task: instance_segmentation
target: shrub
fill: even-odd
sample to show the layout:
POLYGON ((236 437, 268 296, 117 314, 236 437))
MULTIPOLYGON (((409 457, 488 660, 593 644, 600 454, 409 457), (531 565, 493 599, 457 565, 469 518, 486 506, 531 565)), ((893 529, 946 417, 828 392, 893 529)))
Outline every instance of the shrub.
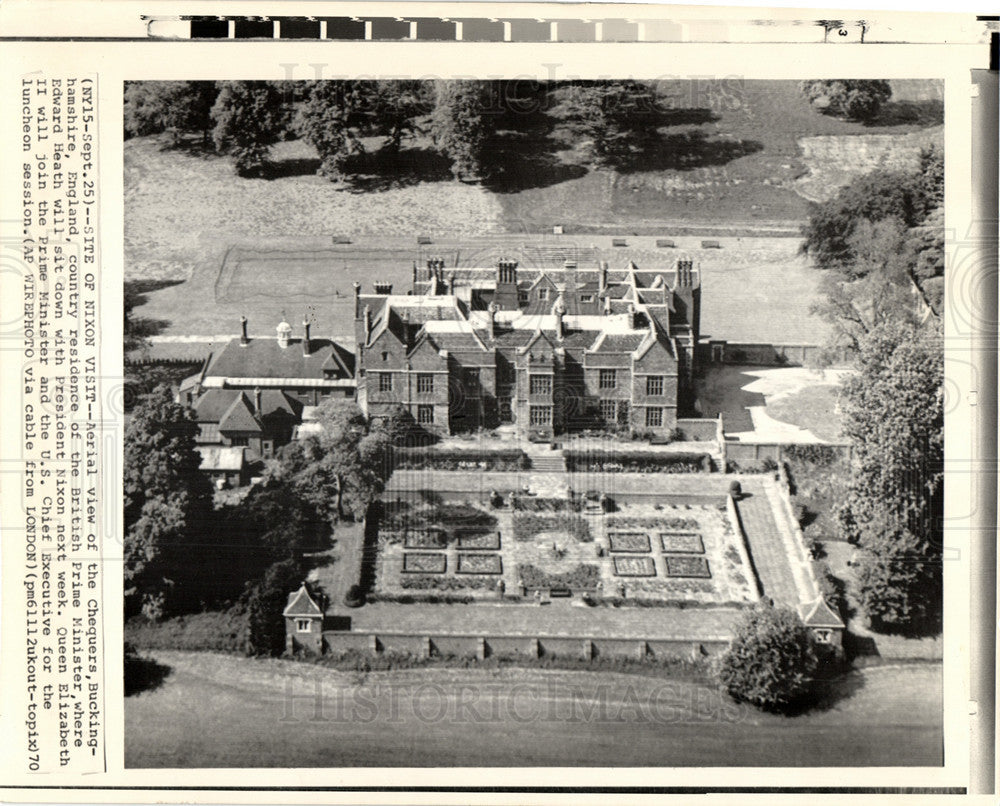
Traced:
POLYGON ((573 538, 580 542, 590 542, 594 539, 588 523, 583 517, 576 515, 566 515, 560 516, 529 513, 515 513, 513 517, 513 531, 515 540, 524 541, 530 540, 540 533, 545 532, 562 532, 570 534, 573 538))
POLYGON ((562 512, 568 510, 580 512, 584 505, 584 499, 552 498, 543 498, 532 496, 519 496, 514 499, 514 509, 529 512, 562 512))
POLYGON ((353 584, 349 589, 344 598, 344 604, 348 607, 354 608, 362 606, 365 602, 365 590, 358 584, 353 584))
POLYGON ((478 451, 474 450, 449 450, 430 447, 418 447, 416 448, 399 448, 394 451, 395 469, 427 469, 446 470, 509 471, 521 470, 530 468, 530 459, 522 450, 511 448, 501 448, 478 451))
POLYGON ((732 498, 736 499, 740 498, 742 494, 742 490, 740 482, 733 480, 729 485, 729 494, 732 498))
POLYGON ((568 450, 564 452, 567 469, 572 472, 627 472, 650 473, 690 473, 711 472, 712 468, 711 457, 706 453, 637 451, 595 452, 568 450))
POLYGON ((719 660, 716 671, 720 684, 736 699, 769 711, 788 712, 803 702, 810 692, 817 661, 808 631, 796 614, 788 608, 759 604, 753 608, 746 610, 736 628, 733 642, 719 660))
POLYGON ((402 578, 399 586, 405 590, 437 591, 444 592, 468 590, 485 590, 495 588, 497 580, 495 576, 469 574, 460 577, 450 576, 415 575, 402 578))
POLYGON ((559 573, 545 571, 531 564, 520 564, 518 568, 518 573, 523 584, 528 588, 568 588, 572 589, 589 588, 595 588, 600 578, 600 573, 597 565, 585 564, 580 564, 570 571, 559 573))

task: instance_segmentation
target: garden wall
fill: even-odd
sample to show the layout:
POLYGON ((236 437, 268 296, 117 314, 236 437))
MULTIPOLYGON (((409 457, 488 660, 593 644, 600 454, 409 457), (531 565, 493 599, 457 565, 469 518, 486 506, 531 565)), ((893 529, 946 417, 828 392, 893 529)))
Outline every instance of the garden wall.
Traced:
POLYGON ((853 356, 850 350, 843 348, 836 354, 831 356, 829 349, 816 344, 783 343, 730 342, 718 340, 699 346, 699 360, 704 364, 727 364, 769 366, 808 366, 832 359, 832 366, 847 366, 851 364, 853 356))
MULTIPOLYGON (((724 461, 728 464, 735 464, 739 468, 749 469, 758 467, 767 460, 771 460, 778 466, 786 460, 786 451, 800 449, 801 445, 794 443, 765 443, 728 441, 723 443, 723 451, 724 461)), ((852 446, 848 443, 823 443, 822 447, 838 453, 838 459, 850 460, 852 456, 852 446)))
POLYGON ((324 649, 332 655, 360 651, 405 654, 417 657, 432 655, 463 657, 490 657, 513 656, 535 657, 552 656, 582 658, 683 659, 716 654, 724 650, 729 644, 728 636, 709 636, 700 640, 658 640, 599 638, 567 636, 484 636, 469 634, 419 634, 380 632, 348 632, 326 631, 324 635, 324 649))
POLYGON ((681 432, 682 438, 687 441, 716 441, 719 436, 719 423, 718 419, 686 418, 677 419, 677 429, 681 432))

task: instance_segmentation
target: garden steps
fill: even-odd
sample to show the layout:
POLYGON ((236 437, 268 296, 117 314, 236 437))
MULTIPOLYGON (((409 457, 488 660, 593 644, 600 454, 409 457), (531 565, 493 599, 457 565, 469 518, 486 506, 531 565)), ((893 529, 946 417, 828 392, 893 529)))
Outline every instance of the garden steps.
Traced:
POLYGON ((531 454, 532 470, 542 473, 557 473, 566 472, 566 466, 564 457, 562 451, 546 451, 545 453, 531 454))

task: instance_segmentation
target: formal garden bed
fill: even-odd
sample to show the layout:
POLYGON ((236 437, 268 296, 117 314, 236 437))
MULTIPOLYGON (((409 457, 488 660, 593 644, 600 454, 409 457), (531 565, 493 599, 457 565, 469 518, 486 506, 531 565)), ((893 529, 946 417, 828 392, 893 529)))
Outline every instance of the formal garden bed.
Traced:
POLYGON ((608 531, 608 538, 610 545, 610 551, 615 553, 622 552, 647 553, 651 552, 651 546, 648 534, 641 532, 616 532, 608 531))
POLYGON ((750 603, 757 599, 757 581, 727 512, 715 504, 626 504, 613 515, 585 517, 566 510, 561 512, 490 509, 488 502, 442 505, 421 504, 397 507, 388 522, 395 527, 409 526, 409 531, 394 531, 378 539, 374 593, 375 600, 428 602, 439 596, 441 602, 531 602, 539 590, 546 597, 550 591, 588 592, 595 605, 690 603, 699 606, 750 603), (458 515, 459 523, 445 521, 447 515, 458 515))
POLYGON ((457 550, 468 550, 491 551, 499 550, 501 546, 500 532, 495 532, 480 534, 462 534, 457 537, 456 546, 457 550))
POLYGON ((443 529, 433 528, 424 529, 417 531, 406 531, 404 539, 404 547, 408 549, 440 549, 446 546, 448 542, 448 534, 443 529))
POLYGON ((659 532, 661 551, 668 554, 704 554, 705 550, 701 536, 695 533, 675 532, 659 532))
POLYGON ((652 577, 656 575, 655 566, 652 557, 617 556, 613 558, 615 576, 624 577, 652 577))
POLYGON ((707 473, 713 470, 710 454, 689 452, 619 451, 614 452, 565 450, 564 455, 567 468, 570 472, 605 472, 670 473, 707 473))
POLYGON ((489 554, 458 554, 458 563, 456 573, 461 574, 475 574, 498 575, 502 574, 502 559, 498 553, 489 554))
POLYGON ((579 542, 589 542, 594 539, 588 521, 583 517, 576 515, 542 515, 534 513, 515 513, 512 518, 514 540, 520 541, 530 541, 540 533, 549 532, 564 532, 579 542))
POLYGON ((529 589, 557 589, 564 588, 573 590, 590 589, 595 589, 601 577, 600 570, 596 564, 580 564, 564 572, 555 572, 546 570, 530 564, 520 564, 517 569, 522 584, 529 589))
POLYGON ((665 563, 668 576, 673 577, 711 578, 711 573, 708 562, 704 557, 680 555, 665 557, 665 563))
POLYGON ((443 553, 428 553, 424 552, 416 553, 408 552, 404 554, 403 573, 444 574, 447 567, 447 556, 443 553))

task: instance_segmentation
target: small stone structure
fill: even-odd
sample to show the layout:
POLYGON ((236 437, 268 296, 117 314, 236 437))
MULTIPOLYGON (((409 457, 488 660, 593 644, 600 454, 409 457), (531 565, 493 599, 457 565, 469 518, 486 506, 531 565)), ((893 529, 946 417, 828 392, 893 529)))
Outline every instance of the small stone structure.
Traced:
POLYGON ((289 595, 288 602, 282 614, 285 620, 286 634, 286 649, 293 652, 302 650, 320 655, 323 650, 323 610, 304 582, 297 591, 289 595))

